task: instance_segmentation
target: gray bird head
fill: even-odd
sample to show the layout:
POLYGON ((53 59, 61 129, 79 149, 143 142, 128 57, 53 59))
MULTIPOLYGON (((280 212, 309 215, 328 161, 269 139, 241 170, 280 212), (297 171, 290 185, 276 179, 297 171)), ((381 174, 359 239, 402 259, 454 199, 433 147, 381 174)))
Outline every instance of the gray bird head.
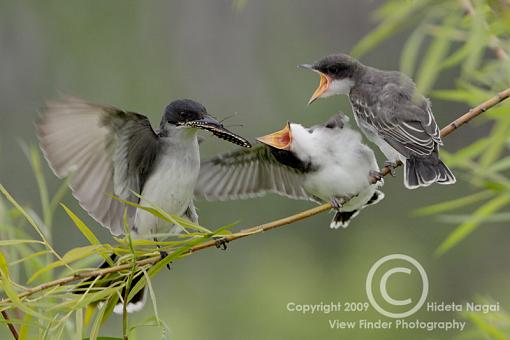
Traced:
POLYGON ((334 54, 322 58, 312 64, 305 64, 299 65, 299 67, 309 69, 319 74, 320 76, 320 84, 313 94, 308 103, 310 104, 318 98, 322 97, 326 97, 338 94, 349 94, 350 90, 355 82, 356 72, 361 68, 361 64, 355 59, 345 54, 334 54))
POLYGON ((167 127, 172 126, 179 128, 196 129, 201 129, 209 131, 219 138, 223 139, 238 145, 245 147, 251 147, 251 144, 244 138, 226 129, 223 124, 209 114, 203 105, 191 99, 180 99, 172 102, 166 107, 160 126, 160 133, 165 134, 168 132, 167 127))
POLYGON ((202 119, 206 116, 209 116, 205 107, 201 104, 193 100, 189 99, 179 99, 171 102, 165 109, 165 112, 161 124, 162 127, 167 123, 173 124, 178 126, 183 125, 188 122, 195 121, 202 119))

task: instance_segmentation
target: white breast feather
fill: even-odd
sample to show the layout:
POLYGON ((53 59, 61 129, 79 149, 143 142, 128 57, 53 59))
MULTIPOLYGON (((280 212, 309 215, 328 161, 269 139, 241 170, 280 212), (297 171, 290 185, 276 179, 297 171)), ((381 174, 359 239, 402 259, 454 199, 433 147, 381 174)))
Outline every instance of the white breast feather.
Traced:
MULTIPOLYGON (((195 140, 183 143, 172 143, 168 137, 163 148, 161 156, 152 173, 146 182, 142 194, 144 199, 140 201, 140 205, 147 206, 155 205, 170 214, 179 215, 183 215, 193 199, 193 191, 197 181, 200 165, 198 143, 195 136, 195 140)), ((137 210, 135 221, 135 226, 137 230, 137 237, 147 238, 148 234, 173 232, 177 233, 181 231, 180 227, 172 228, 172 225, 143 210, 137 210)))
POLYGON ((348 128, 338 129, 330 129, 323 127, 315 128, 312 133, 298 124, 291 124, 292 135, 293 139, 292 150, 305 161, 311 161, 314 166, 318 167, 317 171, 307 174, 305 181, 306 190, 326 201, 330 200, 335 197, 342 197, 354 195, 360 196, 354 199, 345 206, 345 210, 353 210, 369 200, 378 185, 370 185, 368 180, 369 170, 379 171, 373 152, 361 142, 361 136, 358 132, 348 128))

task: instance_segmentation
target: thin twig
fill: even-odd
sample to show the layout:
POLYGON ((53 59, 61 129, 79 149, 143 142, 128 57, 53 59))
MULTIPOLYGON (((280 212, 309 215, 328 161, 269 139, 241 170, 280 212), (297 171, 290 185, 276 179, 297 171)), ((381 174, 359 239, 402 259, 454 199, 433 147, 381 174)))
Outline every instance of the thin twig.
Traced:
POLYGON ((7 311, 2 311, 1 313, 3 317, 7 323, 9 329, 13 336, 13 338, 17 340, 19 337, 19 335, 15 327, 11 322, 9 316, 8 317, 7 311))
MULTIPOLYGON (((192 247, 186 254, 194 253, 201 250, 217 246, 222 243, 230 242, 242 238, 267 231, 305 219, 329 210, 332 208, 331 203, 327 203, 284 218, 250 228, 244 229, 239 232, 228 235, 216 240, 210 240, 192 247)), ((118 265, 107 268, 84 272, 79 273, 42 284, 26 290, 18 295, 20 299, 34 294, 55 286, 61 286, 76 281, 91 277, 100 276, 133 268, 133 263, 125 263, 127 264, 118 265)), ((442 138, 446 137, 458 128, 489 109, 510 97, 510 87, 472 109, 443 128, 440 132, 442 138)), ((134 262, 137 268, 143 267, 149 265, 153 265, 162 259, 159 255, 134 262)), ((381 173, 384 177, 391 172, 386 166, 381 173)), ((9 298, 0 301, 0 304, 6 304, 11 302, 9 298)))

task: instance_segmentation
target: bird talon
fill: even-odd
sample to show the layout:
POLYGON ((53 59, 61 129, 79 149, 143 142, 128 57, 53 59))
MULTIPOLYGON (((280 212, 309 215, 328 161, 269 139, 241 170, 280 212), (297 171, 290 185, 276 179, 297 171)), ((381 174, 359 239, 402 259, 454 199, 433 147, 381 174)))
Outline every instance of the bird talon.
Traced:
POLYGON ((369 177, 375 179, 376 183, 383 180, 383 176, 382 172, 373 170, 370 170, 369 173, 369 177))
POLYGON ((216 248, 224 250, 228 249, 227 248, 227 244, 229 241, 230 240, 223 238, 221 238, 217 240, 216 239, 215 244, 216 248))
POLYGON ((338 210, 339 209, 342 207, 344 202, 338 199, 338 198, 335 198, 331 199, 330 203, 334 209, 338 210))
POLYGON ((397 163, 396 162, 386 161, 384 163, 385 168, 389 169, 390 173, 391 176, 394 177, 396 176, 396 173, 395 168, 397 167, 397 163))

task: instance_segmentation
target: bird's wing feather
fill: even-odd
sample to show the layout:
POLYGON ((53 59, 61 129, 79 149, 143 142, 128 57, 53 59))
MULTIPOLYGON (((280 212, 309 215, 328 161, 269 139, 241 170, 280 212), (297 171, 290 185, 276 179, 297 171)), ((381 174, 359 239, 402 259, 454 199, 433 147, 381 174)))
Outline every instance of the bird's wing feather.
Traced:
POLYGON ((147 117, 136 113, 126 112, 116 108, 88 103, 80 99, 68 97, 56 102, 50 102, 42 112, 38 127, 38 134, 41 148, 53 171, 60 179, 70 175, 70 186, 74 196, 79 200, 81 206, 98 222, 109 229, 115 235, 123 234, 123 210, 128 209, 128 222, 133 218, 134 209, 112 198, 112 194, 124 200, 139 202, 132 192, 140 193, 147 175, 154 161, 159 145, 157 136, 152 129, 147 117))
POLYGON ((268 147, 261 145, 250 149, 244 149, 217 156, 201 164, 200 174, 195 191, 196 196, 211 200, 223 200, 246 199, 261 196, 268 192, 272 192, 289 198, 316 201, 313 197, 306 192, 303 186, 304 176, 302 171, 282 164, 275 158, 268 147))
POLYGON ((414 83, 404 83, 409 91, 405 91, 405 88, 401 85, 390 82, 384 86, 375 103, 369 105, 361 101, 357 101, 356 113, 369 124, 376 128, 379 132, 384 140, 400 153, 406 157, 415 156, 426 156, 432 154, 436 148, 436 144, 441 144, 440 132, 431 110, 430 103, 427 99, 420 95, 414 94, 414 83))

